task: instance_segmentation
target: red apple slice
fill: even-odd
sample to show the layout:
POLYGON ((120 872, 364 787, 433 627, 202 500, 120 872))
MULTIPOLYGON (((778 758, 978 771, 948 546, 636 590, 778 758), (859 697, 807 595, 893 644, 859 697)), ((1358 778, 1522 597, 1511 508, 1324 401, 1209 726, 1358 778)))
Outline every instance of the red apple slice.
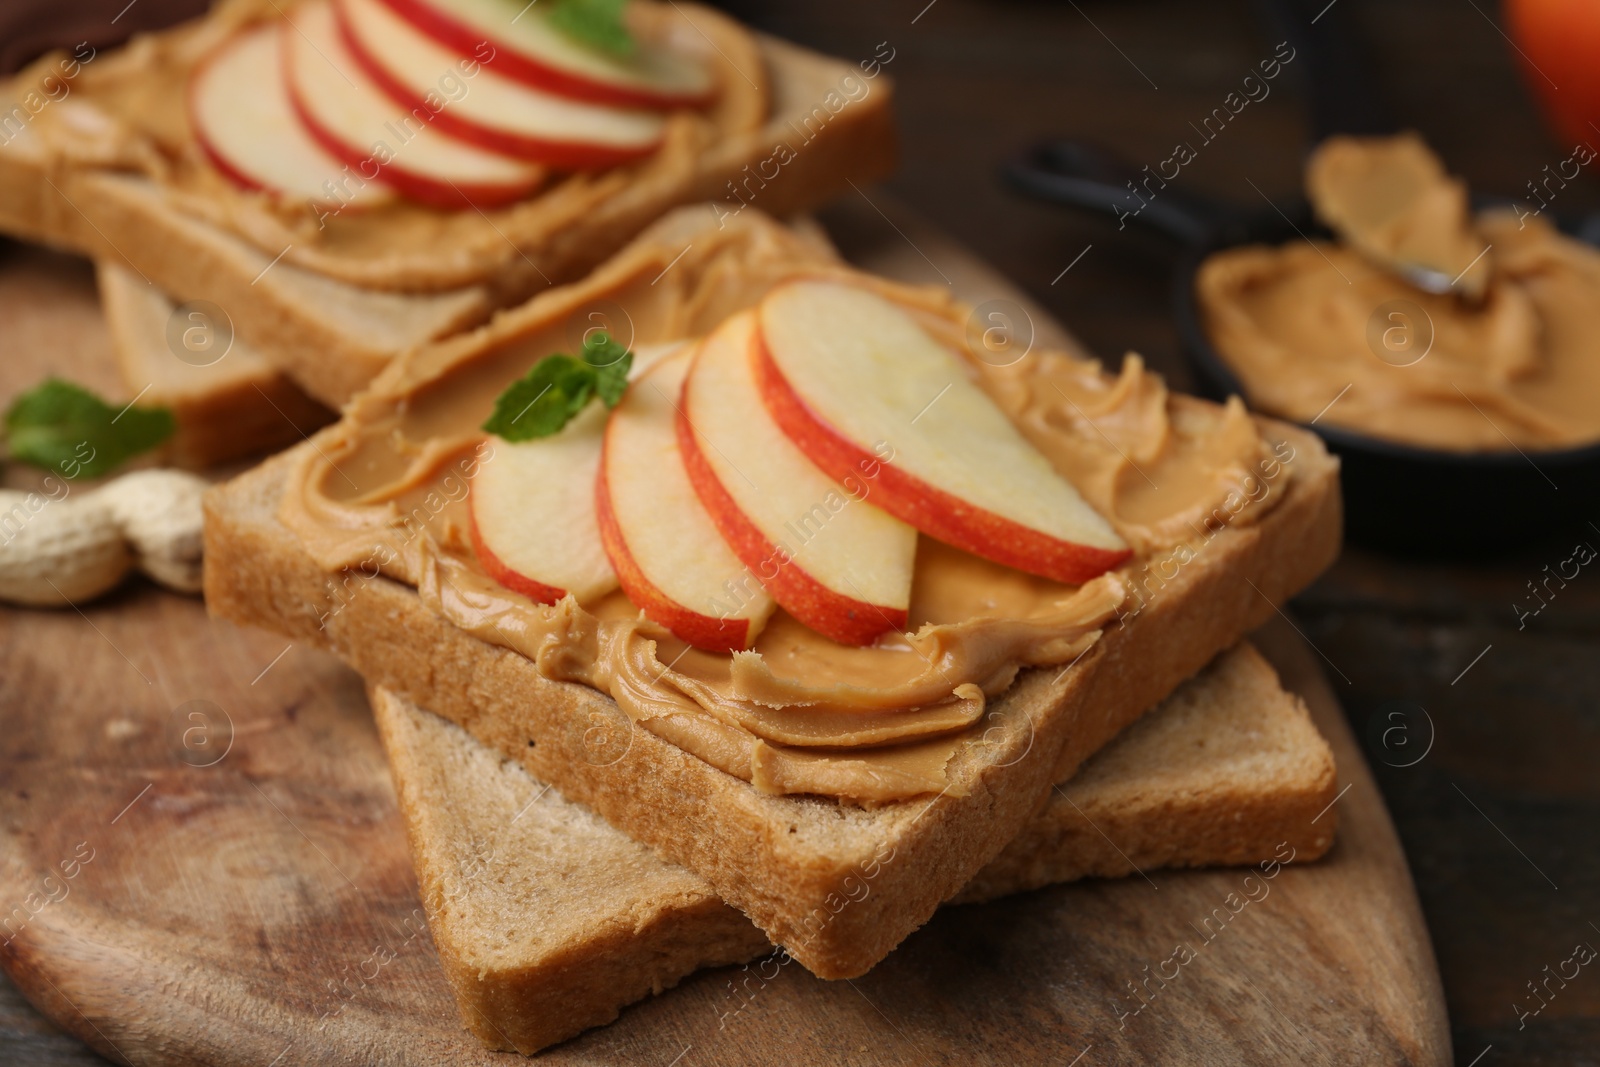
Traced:
POLYGON ((665 358, 631 386, 609 419, 595 495, 601 538, 624 591, 646 616, 690 644, 707 650, 732 651, 749 648, 775 606, 774 602, 725 542, 691 485, 679 449, 675 427, 679 396, 691 353, 665 358))
POLYGON ((493 580, 540 603, 553 603, 569 593, 584 605, 617 588, 618 580, 603 549, 594 504, 594 485, 599 465, 606 414, 604 407, 594 402, 554 435, 525 442, 493 441, 493 455, 474 473, 469 498, 473 543, 480 564, 493 580))
POLYGON ((345 166, 309 136, 295 115, 283 77, 281 41, 276 25, 262 23, 246 28, 222 44, 196 67, 188 87, 187 106, 197 142, 215 168, 240 188, 325 202, 343 201, 347 205, 372 205, 394 196, 391 188, 369 181, 342 198, 331 184, 345 166))
POLYGON ((677 425, 679 443, 690 479, 723 538, 784 609, 813 630, 841 643, 865 645, 886 631, 902 631, 906 626, 916 548, 917 530, 865 501, 875 490, 878 460, 853 471, 843 485, 822 472, 777 426, 763 404, 752 360, 756 324, 753 312, 732 317, 702 342, 685 383, 677 425))
MULTIPOLYGON (((470 500, 473 542, 481 565, 498 582, 541 603, 555 602, 569 591, 584 605, 617 588, 618 581, 601 544, 594 489, 599 467, 606 417, 604 406, 594 402, 555 435, 520 443, 493 440, 494 454, 473 476, 470 500)), ((682 343, 642 345, 634 349, 632 377, 638 378, 654 364, 682 348, 682 343)))
POLYGON ((331 4, 325 1, 296 8, 282 29, 289 93, 296 113, 313 138, 364 178, 379 178, 410 199, 429 206, 447 209, 502 204, 526 195, 543 179, 545 168, 470 145, 433 128, 434 111, 426 107, 405 112, 373 84, 342 39, 331 4))
POLYGON ((488 150, 568 169, 607 167, 641 158, 660 146, 666 123, 660 112, 623 109, 568 99, 511 80, 481 66, 468 78, 459 68, 466 62, 398 16, 380 0, 334 0, 344 42, 370 79, 404 110, 431 113, 433 127, 488 150))
POLYGON ((581 46, 553 27, 533 4, 508 4, 501 0, 382 0, 391 10, 458 55, 477 57, 507 78, 576 100, 627 107, 667 108, 705 104, 716 91, 711 71, 693 59, 654 42, 640 41, 634 55, 623 59, 581 46), (487 43, 487 60, 480 52, 487 43))
POLYGON ((859 473, 859 464, 888 456, 878 476, 875 503, 923 532, 964 550, 1014 568, 1067 583, 1084 583, 1129 558, 1129 548, 1113 529, 1018 431, 973 379, 959 357, 928 335, 902 308, 867 289, 817 278, 788 282, 771 291, 760 304, 756 369, 766 407, 788 436, 823 470, 841 481, 859 473))

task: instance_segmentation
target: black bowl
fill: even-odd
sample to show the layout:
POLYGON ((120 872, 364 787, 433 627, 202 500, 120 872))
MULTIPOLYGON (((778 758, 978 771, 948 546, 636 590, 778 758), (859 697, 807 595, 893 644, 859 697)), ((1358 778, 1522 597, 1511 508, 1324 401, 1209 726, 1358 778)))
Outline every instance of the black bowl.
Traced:
MULTIPOLYGON (((1406 445, 1340 427, 1318 424, 1304 427, 1319 435, 1341 460, 1347 536, 1353 542, 1386 550, 1440 556, 1480 555, 1509 548, 1581 519, 1600 519, 1600 444, 1556 451, 1457 452, 1406 445)), ((1164 189, 1131 219, 1176 241, 1186 250, 1174 273, 1173 318, 1202 394, 1218 400, 1239 394, 1251 407, 1249 394, 1204 332, 1194 289, 1198 269, 1207 256, 1227 248, 1254 243, 1277 245, 1301 239, 1330 237, 1303 203, 1256 211, 1164 189)), ((1130 167, 1095 145, 1059 139, 1034 146, 1005 168, 1005 178, 1022 192, 1048 202, 1116 217, 1131 206, 1126 185, 1140 180, 1130 167)), ((1593 221, 1564 228, 1586 240, 1600 225, 1593 221)), ((1474 197, 1475 209, 1505 204, 1504 200, 1474 197)))

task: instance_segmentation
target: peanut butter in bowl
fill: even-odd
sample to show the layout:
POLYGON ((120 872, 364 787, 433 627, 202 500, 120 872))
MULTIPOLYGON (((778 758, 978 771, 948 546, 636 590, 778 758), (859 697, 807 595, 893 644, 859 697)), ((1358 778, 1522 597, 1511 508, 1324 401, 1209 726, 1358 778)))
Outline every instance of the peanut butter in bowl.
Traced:
POLYGON ((1195 287, 1201 322, 1210 343, 1258 410, 1304 423, 1314 421, 1404 445, 1460 453, 1566 450, 1600 441, 1600 263, 1600 251, 1560 233, 1543 220, 1500 209, 1470 215, 1465 191, 1414 134, 1390 138, 1333 138, 1317 148, 1308 165, 1307 189, 1319 217, 1333 229, 1337 239, 1236 247, 1208 256, 1197 273, 1195 287))

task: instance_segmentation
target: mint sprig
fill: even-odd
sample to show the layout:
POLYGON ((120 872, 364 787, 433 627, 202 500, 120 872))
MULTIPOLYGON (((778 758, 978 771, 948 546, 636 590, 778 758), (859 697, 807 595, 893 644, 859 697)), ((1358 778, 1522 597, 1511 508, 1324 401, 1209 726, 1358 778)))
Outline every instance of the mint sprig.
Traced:
POLYGON ((631 55, 636 42, 623 23, 622 14, 627 0, 545 0, 550 5, 547 17, 553 26, 577 42, 600 51, 623 57, 631 55))
POLYGON ((601 330, 586 336, 579 359, 560 352, 543 358, 523 377, 510 384, 496 400, 494 411, 480 428, 509 442, 520 442, 552 435, 559 431, 597 395, 608 409, 617 406, 626 390, 634 354, 601 330))
POLYGON ((52 377, 13 401, 5 416, 7 453, 11 460, 60 471, 70 477, 100 477, 132 458, 165 442, 177 428, 173 414, 165 408, 129 406, 123 409, 115 408, 79 385, 52 377))

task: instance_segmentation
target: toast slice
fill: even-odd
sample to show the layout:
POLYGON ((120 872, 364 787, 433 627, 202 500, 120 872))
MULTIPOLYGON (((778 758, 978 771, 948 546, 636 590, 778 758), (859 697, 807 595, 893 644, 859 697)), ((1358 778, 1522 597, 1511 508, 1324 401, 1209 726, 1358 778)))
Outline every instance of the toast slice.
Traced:
MULTIPOLYGON (((333 411, 310 397, 249 344, 237 338, 217 362, 203 365, 176 357, 174 345, 183 343, 169 335, 178 303, 119 263, 104 259, 95 264, 98 291, 111 335, 119 373, 129 395, 169 408, 177 420, 177 431, 166 447, 166 461, 185 468, 202 469, 271 453, 296 443, 337 417, 333 411)), ((350 287, 325 279, 297 295, 301 308, 333 323, 341 320, 340 306, 350 304, 350 287)), ((832 253, 826 232, 809 216, 797 216, 791 226, 832 253)), ((368 293, 392 310, 408 299, 417 315, 430 306, 431 297, 368 293)), ((418 342, 433 327, 419 325, 418 342)), ((373 307, 373 319, 383 319, 382 308, 373 307)), ((362 323, 362 316, 344 316, 352 324, 362 323)), ((366 368, 374 374, 381 365, 366 368)))
MULTIPOLYGON (((337 409, 400 351, 469 328, 548 285, 578 278, 674 206, 711 199, 702 209, 712 220, 739 215, 749 203, 783 216, 819 205, 855 183, 870 183, 891 171, 895 154, 890 82, 876 57, 854 63, 831 59, 778 40, 758 36, 745 59, 730 60, 738 93, 760 93, 766 103, 766 121, 691 151, 667 153, 632 168, 565 180, 541 196, 477 217, 410 220, 427 232, 331 241, 268 223, 231 189, 174 192, 158 180, 160 153, 111 136, 112 123, 78 91, 41 109, 20 101, 45 99, 38 85, 59 83, 63 58, 48 55, 0 88, 0 231, 119 263, 180 301, 207 300, 225 309, 243 340, 314 398, 337 409), (73 143, 53 146, 34 129, 40 120, 54 121, 63 108, 72 112, 73 143), (451 229, 472 229, 471 240, 453 238, 451 229)), ((115 78, 131 64, 192 61, 206 40, 219 39, 237 19, 279 8, 254 0, 218 4, 206 18, 140 39, 81 65, 79 79, 115 78)), ((726 23, 725 17, 690 4, 672 4, 682 17, 726 23)))
POLYGON ((179 307, 169 298, 125 268, 104 260, 96 265, 97 282, 120 373, 129 395, 172 410, 177 430, 166 446, 168 461, 183 468, 200 469, 275 451, 297 442, 335 418, 334 412, 313 400, 242 340, 226 341, 232 325, 213 323, 208 315, 174 321, 179 307), (190 355, 181 337, 186 330, 197 330, 204 346, 218 345, 219 355, 207 351, 190 355))
POLYGON ((235 326, 236 336, 320 403, 335 409, 366 384, 399 352, 470 328, 486 320, 493 310, 489 288, 480 284, 435 293, 399 293, 359 287, 279 260, 223 229, 172 208, 154 182, 139 175, 97 170, 78 175, 72 194, 51 189, 42 153, 30 155, 26 134, 0 147, 0 231, 121 265, 136 275, 142 284, 184 301, 207 300, 223 308, 235 326), (93 217, 74 211, 73 204, 93 213, 93 217))
MULTIPOLYGON (((1251 419, 1235 406, 1233 426, 1255 427, 1282 462, 1266 493, 1275 503, 1243 522, 1201 527, 1170 556, 1140 558, 1117 573, 1126 586, 1144 589, 1142 608, 1108 624, 1093 645, 1068 665, 1024 670, 986 708, 983 738, 970 737, 945 769, 956 786, 934 795, 861 808, 821 796, 765 793, 631 721, 609 696, 586 686, 547 678, 531 658, 452 622, 443 596, 455 592, 433 583, 426 594, 380 573, 330 572, 282 518, 286 484, 336 440, 341 424, 207 495, 207 605, 218 615, 317 643, 341 655, 366 677, 450 719, 623 830, 701 876, 809 969, 826 978, 863 974, 991 860, 1046 799, 1053 785, 1309 582, 1335 558, 1341 538, 1337 464, 1314 435, 1283 423, 1251 419), (620 727, 624 752, 598 760, 585 739, 597 722, 620 727)), ((665 307, 670 328, 692 332, 747 305, 783 278, 825 270, 928 303, 953 323, 966 322, 967 310, 937 291, 898 286, 852 273, 795 233, 749 211, 719 230, 704 211, 692 207, 664 219, 584 282, 536 298, 472 335, 414 352, 391 368, 360 403, 381 406, 419 382, 453 381, 451 369, 529 365, 561 331, 566 316, 600 298, 636 301, 634 316, 665 307)), ((1171 398, 1186 418, 1221 419, 1222 409, 1185 398, 1171 398)), ((637 344, 668 340, 640 329, 637 344)))
MULTIPOLYGON (((746 962, 771 950, 766 936, 687 869, 668 863, 447 721, 378 687, 370 695, 404 818, 428 923, 466 1027, 489 1048, 531 1053, 615 1018, 623 1006, 673 985, 698 968, 746 962)), ((1333 813, 1312 822, 1335 796, 1333 756, 1298 698, 1283 690, 1271 666, 1246 642, 1224 653, 1090 760, 955 899, 967 903, 1090 876, 1116 877, 1158 868, 1250 864, 1271 859, 1287 841, 1299 861, 1321 857, 1333 842, 1333 813)))

